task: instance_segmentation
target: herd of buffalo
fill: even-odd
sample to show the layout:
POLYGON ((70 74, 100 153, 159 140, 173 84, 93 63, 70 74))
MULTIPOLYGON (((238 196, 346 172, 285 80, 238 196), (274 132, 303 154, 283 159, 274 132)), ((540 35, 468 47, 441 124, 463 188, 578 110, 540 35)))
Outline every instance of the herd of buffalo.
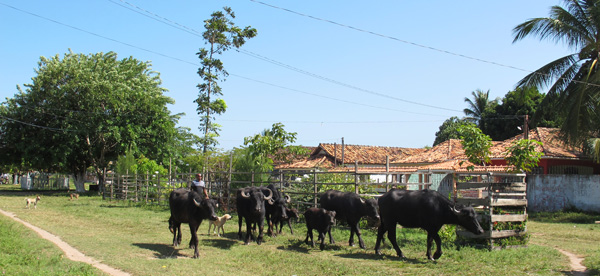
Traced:
MULTIPOLYGON (((437 233, 445 223, 459 225, 476 235, 484 232, 479 224, 476 212, 472 207, 460 207, 434 190, 423 190, 413 191, 398 189, 392 189, 376 199, 364 199, 354 193, 329 190, 320 197, 320 208, 309 208, 304 213, 307 229, 306 243, 314 247, 313 229, 317 229, 320 249, 324 249, 325 238, 328 233, 330 244, 334 243, 331 233, 331 227, 336 219, 346 221, 350 228, 349 246, 354 246, 354 235, 356 234, 360 247, 365 249, 358 223, 362 217, 369 217, 380 221, 375 249, 376 254, 381 254, 380 245, 386 233, 398 256, 405 258, 396 241, 396 225, 399 224, 407 228, 423 228, 427 233, 427 258, 434 261, 442 255, 440 237, 437 233), (435 253, 431 254, 432 241, 435 241, 437 247, 435 253)), ((265 187, 249 187, 237 189, 236 204, 239 220, 238 238, 249 244, 251 239, 261 244, 263 240, 264 222, 267 221, 267 235, 276 235, 279 226, 279 234, 286 220, 293 234, 290 218, 298 218, 298 210, 287 207, 290 197, 281 193, 273 184, 265 187), (242 226, 245 219, 246 233, 244 238, 242 231, 242 226), (253 231, 259 235, 254 237, 253 231)), ((181 223, 189 224, 191 235, 189 246, 194 249, 194 259, 199 257, 197 230, 203 219, 217 220, 216 212, 217 200, 205 198, 198 193, 182 187, 171 192, 169 199, 171 215, 169 219, 169 228, 173 234, 173 246, 178 246, 181 242, 181 223)))

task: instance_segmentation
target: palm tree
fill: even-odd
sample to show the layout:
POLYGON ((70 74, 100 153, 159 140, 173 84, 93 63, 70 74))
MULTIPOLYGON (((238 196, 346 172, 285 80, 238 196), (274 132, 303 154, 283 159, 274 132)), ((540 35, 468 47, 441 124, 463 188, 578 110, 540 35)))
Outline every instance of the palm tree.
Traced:
POLYGON ((523 39, 528 36, 536 36, 541 40, 548 39, 557 43, 562 42, 570 48, 575 50, 575 53, 562 57, 551 62, 534 71, 518 82, 517 87, 528 87, 549 88, 545 101, 557 104, 557 109, 565 119, 561 127, 561 132, 566 142, 575 145, 583 145, 590 136, 597 136, 600 129, 600 117, 597 113, 600 109, 600 73, 598 69, 598 62, 600 47, 600 2, 596 0, 564 0, 564 7, 558 6, 552 6, 548 17, 531 19, 517 26, 513 30, 514 38, 513 43, 523 39))
POLYGON ((491 101, 489 101, 489 90, 485 92, 479 89, 478 89, 470 93, 472 94, 473 100, 465 97, 464 101, 469 105, 463 111, 467 117, 465 117, 465 120, 475 123, 479 126, 484 112, 486 108, 490 105, 491 101))

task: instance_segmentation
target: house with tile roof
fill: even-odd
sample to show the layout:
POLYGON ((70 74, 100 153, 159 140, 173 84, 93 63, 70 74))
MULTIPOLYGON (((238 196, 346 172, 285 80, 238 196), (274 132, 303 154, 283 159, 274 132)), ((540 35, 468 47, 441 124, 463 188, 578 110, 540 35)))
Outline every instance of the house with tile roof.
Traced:
POLYGON ((363 169, 381 167, 386 165, 386 162, 396 162, 393 160, 401 160, 409 156, 417 155, 425 151, 424 149, 393 147, 368 146, 360 145, 344 145, 321 143, 318 147, 314 148, 308 157, 302 160, 286 164, 281 164, 275 167, 275 170, 290 171, 310 171, 314 169, 321 170, 337 170, 341 171, 354 170, 356 166, 363 169))

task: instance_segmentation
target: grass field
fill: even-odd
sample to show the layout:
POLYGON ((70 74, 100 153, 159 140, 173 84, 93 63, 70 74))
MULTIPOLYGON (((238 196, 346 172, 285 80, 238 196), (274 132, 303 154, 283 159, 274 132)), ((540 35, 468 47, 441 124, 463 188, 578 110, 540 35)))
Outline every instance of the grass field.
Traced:
MULTIPOLYGON (((137 207, 127 203, 103 201, 101 197, 83 195, 77 200, 69 201, 66 192, 43 194, 37 209, 25 209, 25 197, 33 194, 2 185, 0 189, 0 209, 16 214, 20 218, 61 237, 65 241, 84 253, 106 264, 136 275, 388 275, 562 275, 569 274, 570 269, 567 257, 555 250, 555 246, 586 257, 585 265, 590 269, 591 276, 600 272, 600 225, 594 224, 594 220, 600 220, 599 216, 568 214, 553 218, 548 215, 533 216, 528 223, 528 229, 532 234, 530 245, 526 248, 491 251, 466 247, 458 249, 451 243, 446 242, 443 256, 436 262, 425 259, 425 231, 399 228, 398 237, 399 243, 408 259, 399 260, 388 242, 382 247, 383 257, 373 254, 377 231, 370 229, 363 230, 363 236, 367 250, 348 246, 349 230, 337 226, 333 232, 336 245, 327 244, 324 251, 303 244, 307 228, 302 224, 295 224, 295 234, 291 235, 286 227, 283 234, 273 238, 265 235, 265 242, 260 245, 253 243, 247 246, 237 239, 237 215, 225 225, 226 235, 222 237, 207 236, 208 224, 204 223, 199 228, 200 250, 200 259, 192 259, 193 250, 186 247, 190 237, 187 225, 182 226, 184 247, 172 248, 172 237, 167 222, 169 211, 163 208, 137 207)), ((70 274, 89 275, 100 272, 86 265, 64 261, 61 251, 40 239, 34 233, 3 216, 0 220, 2 232, 3 246, 5 240, 17 240, 16 244, 41 244, 44 260, 40 262, 36 271, 48 271, 44 273, 30 273, 38 275, 70 274), (17 236, 4 236, 15 231, 17 236)), ((0 253, 0 271, 19 271, 19 264, 7 261, 13 258, 20 258, 32 254, 26 251, 7 254, 0 253)))

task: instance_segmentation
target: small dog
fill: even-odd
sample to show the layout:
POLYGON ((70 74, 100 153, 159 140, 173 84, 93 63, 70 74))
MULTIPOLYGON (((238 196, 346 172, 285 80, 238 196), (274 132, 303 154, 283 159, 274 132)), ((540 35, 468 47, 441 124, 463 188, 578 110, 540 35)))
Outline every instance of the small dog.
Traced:
POLYGON ((70 200, 73 200, 74 198, 77 199, 79 198, 79 194, 77 193, 70 193, 70 200))
POLYGON ((231 219, 231 216, 228 214, 226 214, 222 216, 217 218, 218 219, 214 221, 210 221, 209 224, 208 235, 210 235, 211 228, 214 224, 213 234, 215 229, 218 236, 220 237, 219 231, 221 230, 221 231, 224 235, 224 227, 223 227, 226 221, 231 219))
POLYGON ((33 204, 34 205, 34 209, 38 208, 37 207, 37 202, 41 200, 40 196, 38 196, 34 199, 28 198, 26 198, 26 208, 29 208, 30 206, 30 204, 33 204))

